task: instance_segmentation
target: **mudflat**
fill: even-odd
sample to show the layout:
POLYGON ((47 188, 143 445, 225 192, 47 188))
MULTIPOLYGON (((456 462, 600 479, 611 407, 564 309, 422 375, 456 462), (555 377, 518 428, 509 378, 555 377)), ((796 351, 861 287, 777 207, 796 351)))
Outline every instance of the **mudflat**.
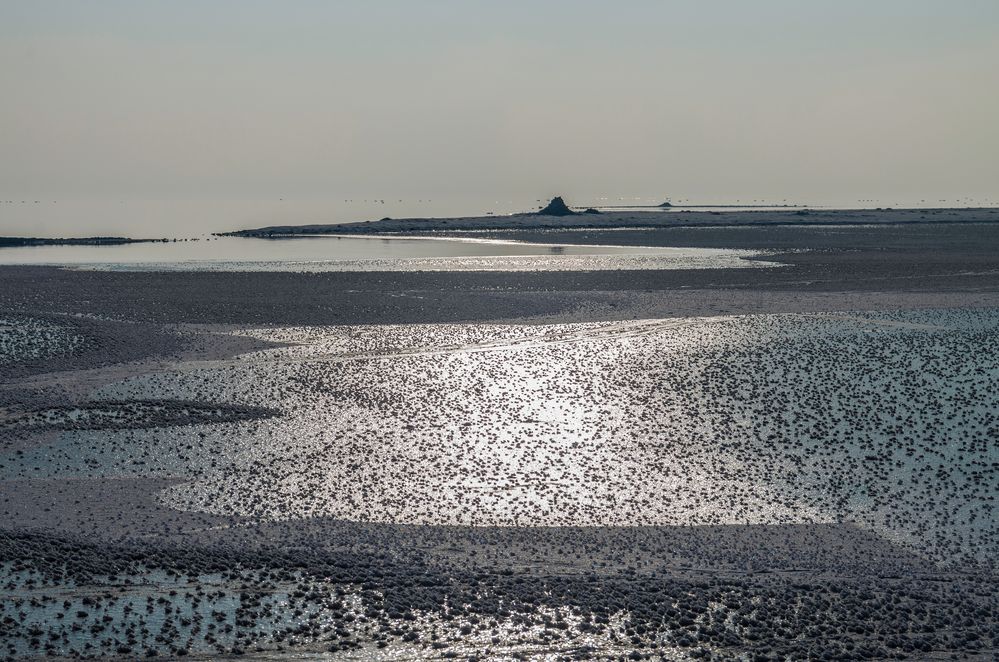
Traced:
POLYGON ((999 230, 989 210, 916 210, 824 219, 784 211, 772 224, 707 213, 701 226, 613 227, 605 214, 531 228, 468 223, 431 232, 536 242, 752 249, 777 267, 674 270, 350 272, 122 272, 27 266, 0 267, 0 579, 0 637, 10 657, 259 655, 274 658, 315 652, 333 659, 548 656, 554 658, 947 658, 991 659, 997 651, 996 517, 999 350, 999 230))

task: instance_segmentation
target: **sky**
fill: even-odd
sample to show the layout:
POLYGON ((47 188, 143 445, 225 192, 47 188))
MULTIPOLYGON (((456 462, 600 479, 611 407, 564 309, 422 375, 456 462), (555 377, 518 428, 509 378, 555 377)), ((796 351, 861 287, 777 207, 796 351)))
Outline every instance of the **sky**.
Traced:
POLYGON ((999 202, 999 3, 994 0, 630 0, 598 2, 587 0, 342 0, 92 0, 0 0, 0 234, 162 234, 163 227, 183 233, 280 223, 365 220, 387 209, 394 215, 512 211, 558 193, 579 204, 667 197, 702 202, 762 200, 815 203, 954 201, 999 202))

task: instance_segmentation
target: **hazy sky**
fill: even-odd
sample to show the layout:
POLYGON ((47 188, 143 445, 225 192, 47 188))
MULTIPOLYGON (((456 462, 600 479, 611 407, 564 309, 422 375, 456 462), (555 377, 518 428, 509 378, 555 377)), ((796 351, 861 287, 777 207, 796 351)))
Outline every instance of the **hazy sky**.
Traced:
MULTIPOLYGON (((517 1, 312 1, 0 0, 0 200, 0 233, 21 233, 42 223, 49 232, 68 222, 70 205, 144 204, 146 210, 183 203, 217 211, 215 230, 267 220, 316 221, 348 198, 529 201, 556 192, 588 202, 596 196, 677 196, 696 199, 783 198, 807 201, 975 196, 999 199, 999 6, 996 0, 517 1), (18 205, 22 199, 48 201, 49 207, 27 213, 18 205)), ((170 218, 150 211, 146 218, 88 218, 86 223, 113 229, 170 218)))

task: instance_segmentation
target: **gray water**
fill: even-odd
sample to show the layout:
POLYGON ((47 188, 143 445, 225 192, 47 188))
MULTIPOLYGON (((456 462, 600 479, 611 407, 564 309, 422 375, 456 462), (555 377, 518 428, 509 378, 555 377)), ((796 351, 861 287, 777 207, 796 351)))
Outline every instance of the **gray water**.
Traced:
POLYGON ((282 271, 459 270, 619 269, 720 268, 738 266, 764 266, 764 263, 743 261, 756 253, 750 251, 722 249, 550 244, 471 239, 344 236, 298 236, 293 238, 271 239, 218 237, 191 240, 88 246, 41 246, 0 248, 0 264, 75 266, 79 268, 110 270, 282 271))

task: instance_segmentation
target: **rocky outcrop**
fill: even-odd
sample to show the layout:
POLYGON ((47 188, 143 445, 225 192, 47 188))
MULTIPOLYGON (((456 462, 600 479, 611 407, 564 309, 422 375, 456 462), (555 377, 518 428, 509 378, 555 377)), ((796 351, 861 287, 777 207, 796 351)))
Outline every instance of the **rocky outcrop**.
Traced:
POLYGON ((578 214, 569 208, 561 197, 557 196, 551 200, 549 204, 538 212, 539 215, 558 216, 568 216, 578 214))

